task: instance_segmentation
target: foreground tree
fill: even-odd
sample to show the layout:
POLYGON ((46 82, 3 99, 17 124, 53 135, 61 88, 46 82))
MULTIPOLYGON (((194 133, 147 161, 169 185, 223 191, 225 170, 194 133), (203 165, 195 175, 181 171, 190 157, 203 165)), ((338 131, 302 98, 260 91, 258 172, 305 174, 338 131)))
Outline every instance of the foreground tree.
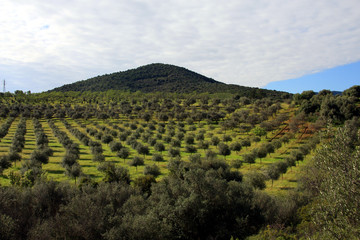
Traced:
POLYGON ((347 126, 344 128, 340 128, 335 134, 335 139, 329 142, 325 142, 315 156, 312 163, 303 176, 308 190, 316 196, 309 208, 310 221, 314 223, 315 230, 319 239, 357 239, 360 235, 360 165, 360 152, 359 148, 360 144, 359 140, 358 131, 354 131, 354 129, 347 126))

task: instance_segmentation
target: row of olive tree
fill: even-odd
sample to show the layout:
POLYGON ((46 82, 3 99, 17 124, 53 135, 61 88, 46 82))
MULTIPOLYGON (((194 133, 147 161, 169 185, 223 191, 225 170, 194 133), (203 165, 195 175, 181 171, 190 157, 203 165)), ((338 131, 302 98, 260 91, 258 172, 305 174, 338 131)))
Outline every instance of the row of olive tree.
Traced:
POLYGON ((65 173, 69 176, 75 179, 75 183, 76 182, 76 178, 80 176, 81 172, 81 167, 77 160, 80 158, 80 149, 78 144, 73 142, 64 131, 61 131, 55 124, 52 120, 48 120, 48 123, 51 128, 53 133, 55 137, 57 137, 59 141, 63 146, 66 150, 66 152, 62 160, 62 165, 65 169, 65 173))
POLYGON ((89 146, 92 152, 93 156, 93 161, 100 162, 106 161, 105 160, 105 156, 103 155, 103 151, 101 143, 91 140, 91 138, 84 133, 82 132, 78 129, 72 126, 69 122, 64 119, 62 119, 62 121, 64 125, 70 132, 73 135, 86 146, 89 146))

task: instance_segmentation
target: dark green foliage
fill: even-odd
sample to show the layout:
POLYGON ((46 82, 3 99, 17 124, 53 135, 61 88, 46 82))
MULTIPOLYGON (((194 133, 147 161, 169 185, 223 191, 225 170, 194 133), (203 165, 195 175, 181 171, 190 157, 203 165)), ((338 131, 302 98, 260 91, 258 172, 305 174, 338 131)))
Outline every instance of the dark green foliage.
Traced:
POLYGON ((297 161, 302 161, 304 159, 304 155, 301 151, 297 150, 295 150, 291 152, 290 155, 292 157, 297 161))
POLYGON ((197 135, 196 133, 195 139, 198 141, 203 141, 205 137, 203 133, 198 133, 197 135))
POLYGON ((260 127, 257 127, 253 129, 253 131, 255 135, 260 137, 266 135, 267 133, 265 129, 260 127))
POLYGON ((185 136, 185 143, 189 145, 194 144, 195 143, 195 139, 193 134, 188 134, 190 135, 185 136))
POLYGON ((110 135, 104 135, 101 137, 101 141, 106 144, 108 144, 113 141, 113 137, 110 135))
POLYGON ((236 159, 235 161, 234 159, 231 165, 233 167, 237 169, 241 168, 241 167, 243 163, 240 159, 236 159))
POLYGON ((120 142, 112 141, 109 145, 112 152, 117 152, 121 150, 122 146, 122 144, 120 142))
POLYGON ((154 175, 152 176, 156 177, 161 174, 160 169, 158 166, 153 164, 154 165, 146 165, 144 168, 144 175, 154 175))
POLYGON ((152 175, 144 175, 146 176, 141 176, 137 178, 134 180, 134 184, 135 188, 139 189, 141 193, 146 194, 147 196, 151 195, 151 187, 156 181, 155 177, 152 175))
POLYGON ((351 87, 343 92, 343 95, 349 97, 351 97, 360 98, 360 85, 356 85, 352 87, 351 87))
POLYGON ((155 153, 154 155, 153 153, 152 160, 156 162, 160 162, 164 161, 164 159, 162 155, 160 154, 155 153))
POLYGON ((170 148, 168 151, 169 156, 173 158, 179 156, 180 156, 180 149, 176 148, 170 148))
POLYGON ((12 117, 11 117, 9 118, 8 118, 6 122, 1 125, 0 130, 0 138, 2 138, 6 136, 10 127, 11 127, 12 122, 16 119, 12 117))
POLYGON ((216 136, 213 136, 211 139, 211 141, 212 145, 216 146, 220 143, 220 139, 216 136))
POLYGON ((181 141, 177 139, 172 139, 171 142, 171 146, 174 147, 181 147, 181 141))
POLYGON ((96 155, 97 154, 102 154, 103 152, 102 146, 100 142, 90 141, 89 143, 90 149, 91 147, 92 154, 96 155))
POLYGON ((225 142, 229 142, 233 140, 232 139, 229 135, 224 135, 223 138, 224 143, 225 142))
POLYGON ((119 152, 118 151, 117 156, 123 159, 124 159, 124 163, 125 161, 125 159, 129 157, 130 153, 129 149, 125 147, 121 148, 119 152))
POLYGON ((239 142, 235 142, 231 144, 230 147, 231 150, 237 152, 241 151, 242 147, 241 143, 239 142))
POLYGON ((147 141, 150 146, 154 146, 157 142, 158 141, 154 138, 149 138, 148 141, 147 141))
POLYGON ((275 149, 275 148, 274 144, 270 143, 268 143, 264 145, 264 147, 266 150, 268 154, 274 153, 275 149))
POLYGON ((247 139, 245 139, 241 141, 241 144, 242 146, 247 148, 247 147, 251 146, 251 141, 247 139))
POLYGON ((299 151, 304 155, 310 154, 309 153, 311 149, 311 147, 309 145, 305 144, 303 145, 302 145, 299 147, 299 151))
MULTIPOLYGON (((111 74, 108 74, 90 79, 62 86, 51 91, 59 91, 63 92, 70 91, 78 91, 82 92, 87 91, 96 91, 119 90, 135 92, 137 91, 146 92, 169 92, 184 93, 201 92, 214 93, 221 92, 234 93, 252 98, 259 98, 269 96, 275 96, 281 99, 282 92, 234 85, 230 85, 222 83, 198 74, 181 67, 165 64, 156 63, 140 67, 139 68, 111 74)), ((193 103, 191 97, 188 103, 189 105, 193 103)))
POLYGON ((184 133, 183 132, 179 132, 175 134, 175 136, 178 140, 182 141, 184 138, 184 133))
POLYGON ((44 151, 36 149, 37 150, 35 150, 31 153, 30 160, 33 161, 37 161, 43 164, 47 164, 49 160, 49 155, 44 151))
POLYGON ((139 144, 136 148, 136 149, 138 153, 139 154, 144 155, 144 157, 149 154, 149 147, 141 144, 139 144))
POLYGON ((191 168, 184 172, 189 167, 180 162, 175 168, 171 168, 174 174, 167 182, 161 182, 152 188, 152 194, 149 198, 150 202, 157 203, 153 213, 156 213, 162 209, 168 209, 167 213, 161 215, 162 220, 158 228, 162 229, 161 234, 170 238, 176 237, 182 239, 209 239, 213 238, 228 239, 233 236, 244 239, 247 234, 251 234, 248 227, 251 221, 249 218, 255 217, 254 213, 251 213, 250 206, 252 193, 251 189, 241 183, 233 181, 226 182, 214 172, 223 171, 229 167, 223 164, 221 168, 191 168), (176 228, 170 228, 176 231, 172 232, 163 222, 171 222, 176 228), (171 199, 170 203, 167 199, 171 199))
POLYGON ((250 164, 250 165, 254 163, 255 163, 256 155, 253 153, 246 153, 248 154, 243 154, 242 157, 243 157, 243 161, 250 164))
POLYGON ((256 171, 252 171, 247 174, 245 179, 256 189, 260 189, 261 190, 266 188, 266 184, 265 181, 267 180, 265 175, 263 173, 256 171))
POLYGON ((207 151, 206 152, 206 159, 209 160, 215 159, 217 157, 217 153, 213 151, 209 150, 207 151))
POLYGON ((104 172, 105 174, 103 181, 106 182, 110 183, 113 182, 118 182, 116 183, 122 182, 128 184, 130 184, 130 175, 128 169, 121 166, 115 166, 115 163, 105 162, 98 166, 98 168, 99 170, 104 172))
POLYGON ((26 120, 25 118, 21 118, 16 130, 15 134, 12 140, 12 144, 10 148, 10 152, 21 152, 24 147, 25 143, 26 125, 26 120))
POLYGON ((92 161, 97 162, 104 162, 105 160, 105 156, 101 154, 93 154, 92 161))
POLYGON ((275 149, 277 149, 281 147, 282 145, 282 141, 279 139, 277 139, 271 142, 275 149))
POLYGON ((136 167, 136 171, 137 171, 137 167, 140 166, 144 165, 144 159, 138 156, 134 156, 132 160, 129 164, 131 166, 132 166, 136 167))
POLYGON ((220 143, 218 146, 219 154, 224 156, 225 159, 226 157, 227 156, 231 154, 231 151, 228 145, 223 143, 220 143))
POLYGON ((76 183, 76 179, 80 176, 81 172, 81 167, 77 162, 70 166, 68 164, 65 168, 65 174, 69 176, 75 180, 75 185, 76 183))
POLYGON ((210 145, 208 141, 200 141, 198 144, 198 148, 201 149, 205 150, 209 148, 209 144, 210 145))
POLYGON ((287 164, 291 169, 292 166, 296 166, 296 159, 292 156, 290 156, 285 159, 285 160, 287 164))
POLYGON ((288 166, 287 162, 285 161, 280 161, 275 163, 277 168, 278 168, 278 169, 280 173, 280 174, 284 175, 282 174, 286 173, 288 166))
POLYGON ((15 234, 16 228, 16 224, 13 219, 9 216, 5 214, 0 214, 0 233, 1 239, 5 239, 3 240, 10 239, 15 239, 16 233, 15 234))
POLYGON ((192 154, 192 153, 196 153, 197 152, 197 148, 195 146, 191 145, 186 145, 185 147, 185 151, 192 154))
POLYGON ((257 136, 254 136, 252 140, 255 142, 260 142, 261 140, 261 138, 257 136))
POLYGON ((265 146, 261 146, 260 148, 256 149, 256 155, 259 159, 260 157, 260 162, 262 158, 266 157, 268 153, 268 152, 265 146))
POLYGON ((10 167, 11 165, 11 163, 8 155, 3 155, 1 156, 0 157, 0 174, 2 174, 4 170, 10 167))
POLYGON ((314 199, 305 209, 308 215, 306 219, 303 219, 302 226, 310 226, 304 229, 306 235, 312 237, 320 239, 358 239, 360 232, 359 226, 360 224, 360 190, 359 186, 360 172, 360 166, 359 161, 360 157, 358 132, 357 129, 347 127, 341 128, 334 132, 335 138, 330 141, 325 141, 317 152, 312 162, 305 173, 302 177, 304 181, 306 189, 313 195, 314 199))
POLYGON ((10 152, 8 155, 10 161, 15 163, 15 167, 16 166, 16 162, 21 160, 21 155, 17 152, 10 152))
POLYGON ((189 161, 193 163, 200 163, 201 161, 201 154, 197 153, 198 154, 191 154, 189 157, 189 161))
POLYGON ((276 165, 277 164, 273 164, 269 165, 267 169, 267 173, 269 177, 272 181, 272 187, 273 185, 273 181, 278 179, 280 177, 280 173, 281 173, 279 169, 276 165))
POLYGON ((70 166, 71 166, 77 161, 78 157, 77 155, 67 152, 63 158, 62 161, 62 165, 63 167, 70 166))
POLYGON ((157 142, 154 146, 154 148, 155 150, 160 152, 165 151, 165 147, 163 143, 159 142, 157 142))

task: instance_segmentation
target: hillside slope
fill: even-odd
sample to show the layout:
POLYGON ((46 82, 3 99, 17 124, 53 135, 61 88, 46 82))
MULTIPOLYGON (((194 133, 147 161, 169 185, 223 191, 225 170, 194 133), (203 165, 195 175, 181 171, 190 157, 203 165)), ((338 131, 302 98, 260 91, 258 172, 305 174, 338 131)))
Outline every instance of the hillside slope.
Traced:
POLYGON ((69 84, 56 88, 50 91, 58 91, 62 92, 71 91, 96 91, 119 90, 129 91, 133 92, 137 91, 146 92, 172 92, 181 93, 204 92, 213 93, 222 92, 235 93, 244 96, 254 97, 275 96, 280 96, 283 92, 246 87, 235 85, 222 83, 184 68, 167 64, 154 63, 122 72, 118 72, 95 77, 87 80, 84 80, 69 84))

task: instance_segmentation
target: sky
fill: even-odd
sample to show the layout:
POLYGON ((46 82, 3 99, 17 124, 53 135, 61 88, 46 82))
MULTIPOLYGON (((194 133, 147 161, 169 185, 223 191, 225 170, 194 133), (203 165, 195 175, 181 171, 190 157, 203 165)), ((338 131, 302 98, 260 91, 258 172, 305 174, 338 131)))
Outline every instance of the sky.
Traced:
POLYGON ((272 82, 268 84, 264 87, 266 89, 282 91, 293 93, 302 93, 303 91, 312 90, 318 92, 324 89, 334 91, 343 91, 355 85, 360 85, 360 61, 355 63, 354 63, 329 69, 316 73, 303 76, 299 78, 272 82))
MULTIPOLYGON (((11 92, 17 90, 40 92, 81 80, 100 75, 134 68, 151 63, 166 63, 184 67, 222 82, 254 87, 279 88, 285 84, 291 92, 301 92, 305 84, 309 90, 319 88, 335 90, 346 89, 360 81, 340 76, 331 85, 319 75, 340 67, 353 66, 359 70, 360 54, 360 0, 298 0, 294 1, 282 0, 202 0, 192 1, 170 0, 45 0, 1 0, 0 7, 0 80, 6 79, 6 90, 11 92), (320 77, 307 79, 311 75, 320 77)), ((353 70, 353 74, 359 75, 359 71, 353 70)))

